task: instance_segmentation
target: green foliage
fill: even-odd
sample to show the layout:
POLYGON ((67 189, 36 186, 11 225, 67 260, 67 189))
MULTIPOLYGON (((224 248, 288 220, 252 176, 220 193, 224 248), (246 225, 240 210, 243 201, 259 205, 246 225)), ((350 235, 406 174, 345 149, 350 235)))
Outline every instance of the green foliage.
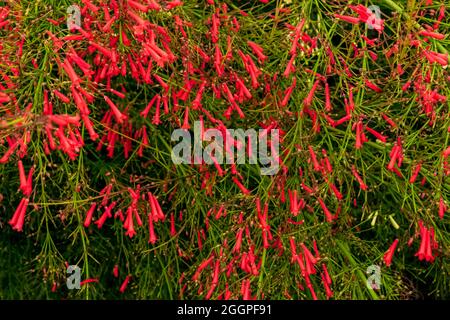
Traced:
MULTIPOLYGON (((0 104, 0 157, 9 149, 9 137, 25 138, 25 132, 31 133, 25 157, 15 153, 0 168, 0 299, 204 299, 211 287, 216 260, 221 262, 218 282, 210 298, 216 299, 230 290, 233 298, 244 298, 240 291, 245 280, 251 281, 251 296, 263 299, 313 299, 299 265, 291 260, 290 239, 312 250, 315 242, 321 255, 311 282, 319 299, 327 299, 321 278, 324 263, 332 279, 333 299, 383 299, 450 298, 450 237, 448 208, 443 218, 439 218, 440 199, 448 207, 450 190, 448 160, 443 153, 449 145, 450 123, 448 100, 434 103, 431 117, 425 110, 424 94, 436 93, 448 98, 450 94, 448 67, 427 60, 424 51, 445 53, 449 47, 450 21, 446 13, 436 31, 447 36, 442 40, 420 37, 419 30, 436 22, 441 5, 448 12, 450 3, 434 1, 430 6, 423 1, 380 1, 384 32, 369 29, 365 23, 351 24, 336 18, 334 14, 356 16, 348 4, 370 5, 369 1, 269 1, 268 5, 257 1, 221 1, 209 6, 205 1, 184 0, 184 4, 170 10, 150 11, 139 15, 154 24, 166 28, 176 60, 162 66, 154 64, 151 71, 170 86, 170 113, 161 112, 161 125, 140 114, 154 96, 164 91, 154 78, 152 84, 134 79, 128 64, 127 75, 111 77, 111 88, 127 94, 122 100, 107 90, 107 81, 83 78, 81 86, 96 98, 89 106, 89 118, 100 138, 92 142, 85 121, 79 128, 84 143, 73 160, 61 147, 46 153, 44 92, 48 90, 54 114, 80 114, 71 91, 72 81, 56 61, 64 61, 72 47, 99 74, 102 66, 94 64, 97 51, 89 49, 89 40, 66 41, 59 51, 47 31, 62 39, 70 34, 65 24, 67 6, 81 1, 7 1, 0 6, 8 7, 12 30, 1 29, 0 85, 6 86, 5 73, 15 85, 0 92, 16 97, 17 109, 13 101, 0 104), (233 181, 230 165, 222 165, 226 175, 220 176, 214 166, 173 165, 171 133, 183 124, 186 108, 190 108, 188 120, 191 125, 203 115, 207 127, 216 127, 200 109, 191 108, 202 79, 209 82, 201 101, 203 108, 229 128, 261 128, 273 122, 284 132, 281 150, 283 168, 274 176, 260 176, 258 164, 237 165, 243 185, 252 192, 245 196, 233 181), (137 211, 144 225, 134 225, 137 234, 131 238, 125 234, 124 222, 114 216, 120 208, 124 217, 133 200, 129 189, 137 190, 143 195, 154 194, 166 218, 154 223, 157 243, 150 243, 148 213, 153 212, 148 199, 137 201, 137 211), (215 96, 211 85, 226 83, 235 90, 233 76, 241 76, 253 96, 239 104, 246 117, 241 119, 234 110, 229 120, 224 114, 230 102, 215 96), (195 50, 197 45, 215 60, 209 22, 217 9, 222 17, 218 44, 225 57, 230 40, 232 59, 223 61, 226 76, 219 76, 212 62, 202 69, 202 57, 195 50), (17 163, 21 158, 27 174, 34 166, 33 185, 22 233, 14 231, 8 224, 22 198, 17 163), (417 256, 421 243, 419 221, 433 232, 439 247, 433 250, 434 262, 419 261, 417 256), (302 47, 295 59, 295 71, 287 77, 283 75, 289 62, 293 33, 286 25, 296 26, 304 19, 302 47), (201 71, 188 76, 197 83, 189 96, 176 110, 171 97, 185 86, 186 65, 183 57, 201 71), (75 291, 66 289, 66 264, 80 266, 83 279, 97 279, 75 291), (258 199, 268 204, 268 219, 273 239, 266 249, 256 207, 258 199), (259 88, 251 88, 251 79, 237 51, 250 55, 261 72, 259 88), (102 228, 83 225, 92 202, 97 202, 93 221, 98 221, 108 205, 117 203, 102 228), (355 147, 358 138, 354 128, 359 121, 387 137, 385 144, 364 130, 367 140, 360 149, 355 147), (326 110, 324 84, 320 84, 308 109, 304 103, 319 76, 323 75, 330 88, 332 110, 326 110), (381 266, 381 290, 366 287, 366 269, 371 265, 381 266), (240 267, 243 252, 250 252, 253 245, 259 274, 249 274, 240 267), (314 170, 309 145, 322 162, 324 149, 334 170, 327 174, 314 170), (291 213, 288 190, 297 190, 306 204, 297 217, 291 213), (388 168, 398 138, 403 150, 399 176, 388 168), (108 95, 128 119, 126 125, 117 124, 103 96, 108 95), (354 108, 350 120, 333 127, 325 116, 337 120, 346 116, 350 92, 354 93, 354 108), (259 63, 247 41, 258 43, 268 58, 264 64, 259 63), (400 239, 390 267, 383 262, 383 256, 395 239, 400 239), (250 237, 244 233, 240 254, 232 252, 238 232, 248 227, 250 237), (213 262, 202 271, 197 282, 192 279, 200 265, 213 255, 213 262), (113 155, 108 153, 108 141, 100 139, 117 134, 113 155), (286 107, 281 104, 295 77, 297 83, 286 107), (319 198, 337 218, 327 222, 319 198), (65 104, 52 93, 55 88, 71 98, 65 104), (419 162, 422 168, 416 182, 408 182, 419 162), (364 191, 353 173, 354 166, 368 188, 364 191), (343 195, 341 200, 334 195, 329 182, 334 183, 343 195), (132 279, 124 292, 118 291, 127 275, 132 279), (185 37, 176 25, 175 16, 184 22, 185 37), (135 132, 146 127, 148 144, 135 132), (239 20, 239 32, 232 31, 232 16, 239 20), (379 94, 367 86, 367 80, 383 89, 379 94), (105 202, 101 190, 111 184, 112 188, 105 202), (171 214, 175 219, 176 235, 171 235, 171 214), (19 39, 24 39, 21 56, 17 54, 19 39), (214 218, 222 205, 227 215, 214 218), (311 45, 307 37, 317 42, 317 47, 308 52, 311 45), (393 128, 382 115, 386 115, 397 124, 393 128), (373 47, 363 38, 378 39, 373 47), (125 140, 132 144, 127 157, 125 140), (112 122, 103 121, 108 111, 112 122), (112 275, 117 264, 120 276, 112 275), (411 88, 401 89, 410 80, 411 88), (57 26, 47 19, 61 21, 57 26), (234 269, 227 275, 230 262, 234 269), (310 113, 317 115, 316 125, 310 113), (221 5, 229 6, 225 13, 221 5)), ((132 46, 126 46, 121 31, 131 19, 123 12, 113 31, 101 32, 93 25, 94 40, 106 47, 113 36, 120 36, 116 50, 120 57, 141 54, 142 44, 130 26, 127 30, 132 46)), ((96 18, 103 26, 106 20, 101 8, 96 18)), ((100 7, 107 1, 90 1, 100 7)), ((81 68, 75 70, 82 77, 81 68)))

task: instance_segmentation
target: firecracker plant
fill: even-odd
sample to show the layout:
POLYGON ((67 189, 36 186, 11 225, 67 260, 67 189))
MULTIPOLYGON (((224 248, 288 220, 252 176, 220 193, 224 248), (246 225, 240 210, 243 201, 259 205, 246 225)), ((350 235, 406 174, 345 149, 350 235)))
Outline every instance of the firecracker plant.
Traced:
POLYGON ((449 82, 450 4, 443 0, 362 1, 300 0, 257 1, 199 0, 8 0, 0 2, 0 299, 391 299, 450 298, 449 158, 450 152, 449 82), (277 157, 280 169, 273 175, 262 175, 258 164, 174 164, 172 132, 177 129, 192 130, 196 121, 204 129, 277 129, 281 138, 277 157), (77 265, 81 271, 80 290, 67 288, 67 267, 77 265), (370 266, 379 266, 379 274, 366 273, 370 266))

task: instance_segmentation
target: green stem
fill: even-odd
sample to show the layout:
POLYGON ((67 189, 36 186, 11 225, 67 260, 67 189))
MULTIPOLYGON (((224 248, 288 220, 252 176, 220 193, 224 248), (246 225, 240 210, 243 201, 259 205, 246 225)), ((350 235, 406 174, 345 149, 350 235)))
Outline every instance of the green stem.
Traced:
POLYGON ((266 257, 266 250, 264 247, 263 253, 261 266, 260 271, 261 269, 258 281, 258 297, 260 298, 261 291, 262 289, 263 275, 265 270, 264 268, 266 257))
POLYGON ((363 272, 362 272, 358 266, 357 262, 356 262, 348 248, 348 247, 338 240, 336 240, 337 245, 338 245, 346 257, 349 261, 351 265, 351 266, 355 268, 359 277, 363 284, 368 290, 371 296, 374 300, 379 300, 379 298, 376 292, 372 289, 366 286, 367 282, 367 279, 363 272))

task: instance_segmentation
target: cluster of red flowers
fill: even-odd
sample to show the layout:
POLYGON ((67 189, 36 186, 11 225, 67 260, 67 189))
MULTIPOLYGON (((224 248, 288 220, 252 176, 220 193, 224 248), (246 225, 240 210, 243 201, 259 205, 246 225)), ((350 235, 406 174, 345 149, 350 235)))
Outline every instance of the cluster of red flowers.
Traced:
POLYGON ((428 228, 424 226, 422 221, 419 221, 419 223, 421 242, 419 250, 416 255, 420 260, 424 260, 429 262, 433 262, 435 258, 433 255, 433 250, 436 250, 438 248, 438 244, 435 240, 434 228, 428 228))

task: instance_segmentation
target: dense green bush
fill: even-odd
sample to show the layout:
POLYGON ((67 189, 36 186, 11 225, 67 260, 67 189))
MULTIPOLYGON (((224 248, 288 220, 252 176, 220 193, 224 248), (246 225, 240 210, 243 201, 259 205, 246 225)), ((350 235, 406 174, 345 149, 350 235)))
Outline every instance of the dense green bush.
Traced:
MULTIPOLYGON (((173 299, 386 299, 449 298, 450 279, 449 180, 450 131, 448 55, 450 23, 448 1, 330 1, 320 0, 262 1, 60 0, 20 1, 6 0, 0 7, 0 298, 173 299), (172 133, 178 128, 193 131, 195 121, 201 121, 205 129, 277 129, 280 134, 279 152, 272 148, 271 156, 279 156, 279 171, 274 175, 261 175, 259 164, 175 164, 172 160, 172 133), (68 290, 66 283, 68 264, 81 267, 81 290, 68 290), (380 266, 381 286, 374 290, 367 287, 368 267, 380 266), (79 4, 81 28, 67 28, 68 7, 79 4)), ((274 146, 273 135, 267 144, 274 146)))

